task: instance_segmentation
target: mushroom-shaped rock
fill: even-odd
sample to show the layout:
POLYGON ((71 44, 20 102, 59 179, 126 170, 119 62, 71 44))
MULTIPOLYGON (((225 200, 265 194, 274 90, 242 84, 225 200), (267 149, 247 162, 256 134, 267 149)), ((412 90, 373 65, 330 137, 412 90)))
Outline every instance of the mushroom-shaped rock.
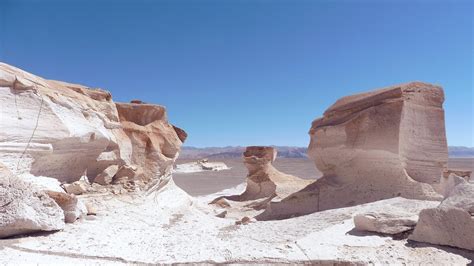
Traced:
POLYGON ((247 184, 244 192, 240 195, 224 196, 218 197, 209 203, 221 207, 226 207, 228 212, 226 217, 239 217, 244 213, 249 216, 254 216, 260 213, 268 207, 270 202, 277 202, 291 194, 302 189, 314 180, 307 180, 280 172, 272 164, 277 155, 276 149, 272 147, 258 146, 248 146, 243 154, 244 163, 248 170, 248 174, 246 180, 247 184))
POLYGON ((244 163, 248 170, 246 190, 237 198, 243 201, 250 200, 254 200, 262 198, 271 198, 275 197, 282 198, 305 187, 307 185, 313 181, 311 180, 305 180, 298 177, 286 174, 279 171, 273 167, 272 163, 276 159, 277 153, 276 149, 272 147, 256 146, 248 146, 243 154, 244 159, 244 163))
POLYGON ((432 185, 439 184, 442 173, 446 167, 448 155, 445 133, 443 102, 444 94, 441 87, 421 82, 413 82, 342 98, 324 112, 324 116, 313 121, 310 131, 311 140, 308 149, 308 155, 315 163, 318 169, 323 173, 323 177, 302 190, 277 203, 272 204, 260 218, 264 219, 285 218, 329 209, 345 207, 400 196, 411 199, 441 200, 442 196, 435 191, 432 185))
POLYGON ((470 250, 474 250, 474 185, 467 182, 463 182, 455 187, 450 193, 448 197, 436 208, 426 209, 422 210, 419 216, 419 220, 412 235, 408 238, 412 240, 434 244, 451 246, 470 250))

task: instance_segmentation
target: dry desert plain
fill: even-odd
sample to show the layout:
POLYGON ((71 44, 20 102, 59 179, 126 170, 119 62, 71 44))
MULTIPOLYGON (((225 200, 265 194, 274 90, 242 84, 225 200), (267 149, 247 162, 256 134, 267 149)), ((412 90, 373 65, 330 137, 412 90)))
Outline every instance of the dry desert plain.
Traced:
MULTIPOLYGON (((175 183, 185 191, 192 196, 200 196, 215 193, 222 190, 234 187, 244 182, 247 174, 247 170, 243 163, 243 158, 237 159, 216 159, 211 161, 218 161, 223 162, 232 169, 221 171, 211 171, 191 173, 175 173, 173 176, 175 183)), ((282 172, 297 176, 306 179, 318 179, 322 174, 318 170, 312 161, 306 158, 277 158, 273 165, 282 172)), ((449 168, 474 171, 474 158, 450 158, 448 162, 449 168)), ((176 164, 182 164, 197 161, 192 159, 178 159, 176 164)), ((471 174, 471 181, 473 178, 473 174, 471 174)))

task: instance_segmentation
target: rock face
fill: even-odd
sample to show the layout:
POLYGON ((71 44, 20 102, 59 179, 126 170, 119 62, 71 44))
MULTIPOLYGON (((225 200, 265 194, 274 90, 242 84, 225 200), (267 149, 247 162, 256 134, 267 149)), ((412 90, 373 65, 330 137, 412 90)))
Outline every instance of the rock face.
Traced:
MULTIPOLYGON (((134 103, 114 104, 109 92, 99 89, 92 89, 84 86, 51 80, 46 80, 6 64, 0 63, 0 101, 2 105, 0 114, 0 161, 16 174, 29 173, 36 176, 52 177, 67 183, 79 180, 81 176, 86 175, 92 181, 112 165, 122 168, 126 167, 135 169, 134 175, 126 177, 133 180, 138 179, 145 183, 170 171, 171 166, 187 133, 167 123, 165 107, 148 104, 134 103)), ((110 176, 101 176, 103 183, 109 182, 110 176)), ((110 175, 113 169, 109 169, 106 174, 110 175)))
POLYGON ((307 154, 315 163, 318 169, 323 173, 323 177, 299 192, 295 193, 280 203, 273 204, 263 216, 268 219, 277 218, 287 218, 293 215, 300 215, 318 211, 355 205, 398 196, 413 199, 422 199, 439 200, 443 198, 431 186, 439 184, 443 171, 446 167, 448 157, 444 123, 444 112, 442 107, 444 96, 442 88, 437 86, 418 82, 405 84, 342 98, 324 112, 324 116, 313 121, 309 134, 311 138, 307 154))
POLYGON ((55 201, 43 192, 38 190, 33 186, 20 180, 0 164, 0 238, 40 231, 52 231, 64 229, 64 213, 55 201))
POLYGON ((466 182, 458 185, 451 191, 449 196, 436 208, 422 210, 420 214, 418 223, 409 239, 420 242, 457 247, 474 251, 474 185, 466 182))
POLYGON ((150 104, 120 103, 116 104, 119 116, 123 129, 131 144, 130 163, 138 167, 138 170, 142 172, 143 176, 142 180, 148 182, 152 179, 171 173, 173 164, 177 157, 182 143, 180 137, 174 127, 168 123, 165 107, 150 104))

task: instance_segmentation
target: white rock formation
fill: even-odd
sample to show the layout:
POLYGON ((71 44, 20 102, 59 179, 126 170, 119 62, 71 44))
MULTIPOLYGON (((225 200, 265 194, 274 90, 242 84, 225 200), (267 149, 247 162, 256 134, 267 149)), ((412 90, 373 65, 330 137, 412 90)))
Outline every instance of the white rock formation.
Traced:
POLYGON ((165 107, 156 105, 136 103, 117 103, 116 105, 123 131, 126 135, 127 147, 132 147, 128 150, 129 156, 127 164, 137 167, 135 174, 140 173, 141 174, 133 178, 147 183, 156 178, 169 175, 172 171, 173 165, 179 153, 180 148, 185 137, 184 131, 168 123, 165 107))
POLYGON ((408 239, 420 242, 457 247, 474 251, 474 184, 464 182, 458 185, 451 191, 449 195, 437 208, 433 208, 422 210, 417 224, 413 233, 408 239))
POLYGON ((448 169, 443 172, 443 177, 448 177, 452 174, 454 174, 460 177, 461 177, 467 181, 470 181, 470 176, 471 178, 472 171, 466 170, 448 169))
POLYGON ((389 205, 385 208, 381 210, 375 210, 358 214, 354 216, 354 224, 356 229, 360 231, 367 231, 391 235, 398 234, 408 231, 413 230, 418 220, 418 215, 422 209, 431 208, 436 206, 440 203, 436 201, 415 201, 409 204, 400 207, 398 206, 391 206, 389 205))
MULTIPOLYGON (((57 179, 40 176, 34 176, 30 174, 23 174, 18 176, 18 180, 27 185, 31 189, 42 192, 57 203, 64 213, 63 218, 66 223, 71 223, 82 217, 87 213, 86 211, 85 204, 75 196, 73 192, 80 194, 84 193, 82 188, 77 188, 82 186, 84 181, 82 180, 77 181, 72 184, 68 184, 71 188, 69 192, 65 191, 61 186, 57 179)), ((2 229, 0 226, 0 232, 2 229)))
POLYGON ((72 223, 83 216, 87 215, 87 209, 84 203, 77 198, 74 194, 69 194, 61 192, 49 191, 44 192, 51 198, 60 206, 64 213, 64 219, 66 223, 72 223))
POLYGON ((307 180, 294 176, 283 173, 274 168, 272 164, 277 156, 277 151, 274 147, 254 146, 248 146, 243 154, 244 158, 244 163, 248 170, 247 181, 247 186, 245 192, 240 196, 240 200, 252 200, 269 197, 270 198, 283 198, 303 188, 312 182, 312 180, 307 180))
POLYGON ((300 190, 314 181, 304 179, 283 173, 276 169, 272 164, 277 156, 276 148, 263 146, 248 146, 243 154, 244 163, 248 170, 245 189, 240 195, 225 196, 221 196, 214 199, 209 203, 227 209, 226 217, 233 217, 241 220, 246 216, 251 217, 256 216, 257 220, 260 213, 268 207, 269 203, 278 202, 295 192, 300 190))
POLYGON ((435 191, 432 186, 439 184, 442 173, 446 166, 448 157, 444 123, 444 112, 442 107, 444 96, 442 88, 437 86, 419 82, 414 82, 342 98, 324 112, 324 117, 314 120, 310 132, 311 140, 307 153, 324 176, 299 192, 295 193, 282 201, 271 205, 260 219, 279 219, 323 210, 350 206, 398 196, 415 199, 441 200, 442 196, 435 191))
POLYGON ((50 198, 47 194, 31 184, 24 182, 0 164, 0 238, 41 231, 52 231, 64 229, 64 214, 62 210, 54 200, 50 198))
POLYGON ((116 104, 112 101, 110 92, 99 89, 92 89, 85 86, 50 80, 46 80, 6 64, 0 63, 0 101, 2 105, 0 112, 0 161, 16 174, 28 173, 37 176, 52 177, 67 183, 76 181, 86 173, 91 182, 111 165, 136 167, 142 175, 127 177, 131 179, 139 178, 145 183, 166 173, 170 172, 170 168, 178 154, 180 147, 186 136, 184 131, 169 124, 167 120, 165 108, 157 105, 135 103, 125 104, 116 104))
POLYGON ((176 166, 173 170, 174 173, 191 173, 207 171, 219 171, 231 169, 224 163, 222 162, 210 162, 206 159, 203 159, 195 162, 193 162, 181 164, 176 165, 176 166))
POLYGON ((117 165, 111 165, 104 169, 102 173, 99 174, 95 177, 94 182, 99 184, 102 185, 107 185, 111 183, 112 183, 114 177, 117 173, 119 169, 119 166, 117 165))

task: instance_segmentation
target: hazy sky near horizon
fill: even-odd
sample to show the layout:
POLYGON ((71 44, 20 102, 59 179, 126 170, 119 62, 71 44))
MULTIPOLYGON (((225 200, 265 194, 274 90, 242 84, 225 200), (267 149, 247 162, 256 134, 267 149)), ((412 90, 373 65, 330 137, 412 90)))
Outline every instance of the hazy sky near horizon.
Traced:
POLYGON ((444 87, 446 97, 445 106, 448 145, 474 146, 473 43, 473 5, 471 1, 271 1, 229 0, 225 1, 73 1, 0 0, 0 60, 43 77, 103 88, 111 91, 115 102, 136 99, 167 106, 169 121, 186 130, 189 135, 186 146, 271 145, 308 146, 309 140, 308 131, 312 122, 340 97, 395 84, 418 80, 438 84, 444 87))

